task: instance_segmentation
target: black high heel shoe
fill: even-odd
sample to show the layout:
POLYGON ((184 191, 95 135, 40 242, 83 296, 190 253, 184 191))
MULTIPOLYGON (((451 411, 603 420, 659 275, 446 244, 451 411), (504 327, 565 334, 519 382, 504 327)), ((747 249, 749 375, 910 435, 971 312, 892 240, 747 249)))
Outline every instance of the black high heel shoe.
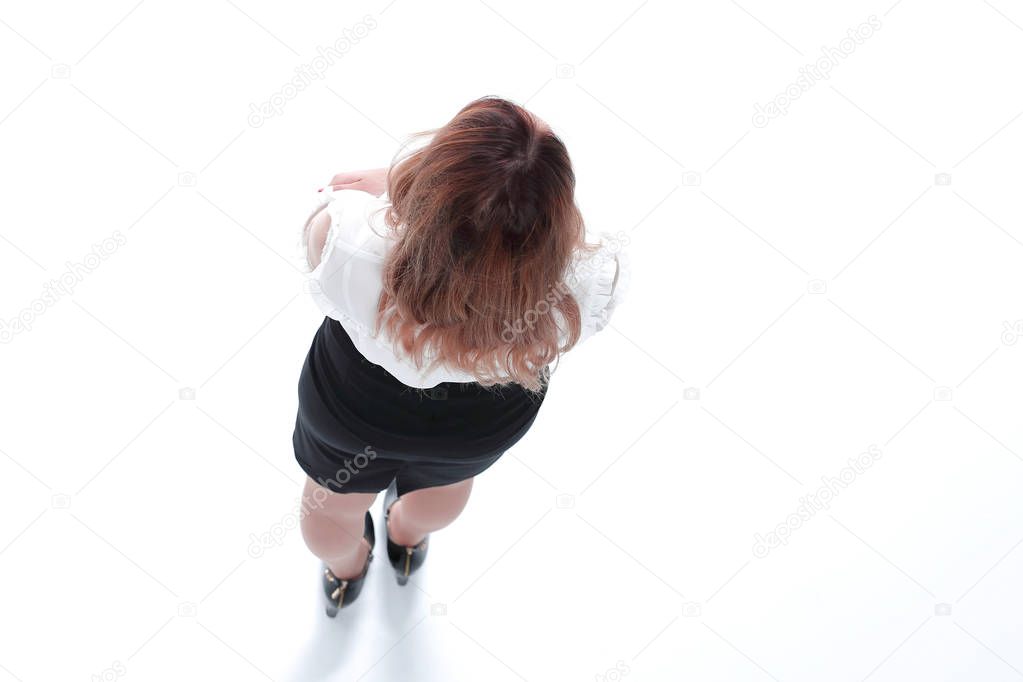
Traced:
MULTIPOLYGON (((387 536, 387 551, 389 560, 395 571, 396 578, 399 585, 406 585, 410 575, 420 568, 424 563, 427 553, 429 534, 417 545, 409 547, 397 544, 392 541, 388 529, 387 536)), ((397 499, 396 480, 392 482, 385 495, 384 501, 385 519, 385 530, 390 511, 390 508, 397 499)))
POLYGON ((322 584, 327 601, 326 614, 331 618, 335 617, 340 609, 349 605, 360 595, 373 557, 373 549, 375 545, 375 530, 371 514, 367 511, 365 516, 364 537, 371 546, 362 571, 357 578, 341 579, 335 576, 326 564, 322 565, 323 571, 322 584))

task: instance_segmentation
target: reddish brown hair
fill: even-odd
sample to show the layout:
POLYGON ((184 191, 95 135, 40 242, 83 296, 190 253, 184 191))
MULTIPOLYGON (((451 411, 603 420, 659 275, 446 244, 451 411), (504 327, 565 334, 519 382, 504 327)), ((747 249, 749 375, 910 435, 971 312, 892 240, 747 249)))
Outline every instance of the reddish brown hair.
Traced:
POLYGON ((574 200, 575 178, 565 144, 541 121, 520 106, 500 98, 486 97, 467 104, 445 127, 418 135, 431 137, 428 143, 393 163, 388 175, 389 206, 384 219, 397 240, 384 265, 384 284, 378 307, 377 330, 386 329, 396 346, 422 368, 429 353, 432 364, 464 370, 485 386, 513 382, 535 391, 541 389, 549 376, 549 365, 578 341, 581 323, 579 306, 562 282, 576 249, 586 248, 584 223, 574 200))

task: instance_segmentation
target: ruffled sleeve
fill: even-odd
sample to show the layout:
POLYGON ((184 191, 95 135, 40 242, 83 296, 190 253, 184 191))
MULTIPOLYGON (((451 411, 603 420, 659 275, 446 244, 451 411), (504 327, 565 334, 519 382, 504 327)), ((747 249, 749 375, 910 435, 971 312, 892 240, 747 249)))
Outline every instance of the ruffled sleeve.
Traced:
POLYGON ((305 260, 305 288, 323 314, 344 323, 351 333, 367 337, 372 336, 372 322, 381 279, 381 266, 383 258, 383 241, 373 230, 370 219, 373 210, 380 205, 373 196, 357 190, 327 190, 319 201, 303 232, 302 242, 307 245, 309 224, 321 210, 326 212, 330 221, 320 261, 316 268, 311 269, 305 260))
POLYGON ((597 286, 597 311, 594 315, 595 331, 601 331, 610 322, 612 315, 618 306, 627 298, 627 294, 631 284, 631 263, 628 252, 622 248, 614 252, 612 261, 615 267, 603 268, 597 286))
MULTIPOLYGON (((306 220, 300 233, 298 241, 295 244, 295 259, 299 270, 308 276, 313 270, 308 259, 308 248, 310 232, 313 220, 318 216, 323 209, 329 205, 331 198, 320 195, 314 204, 311 212, 306 220)), ((328 232, 328 238, 325 246, 330 243, 330 235, 328 232)), ((333 229, 333 220, 330 228, 333 229)))
POLYGON ((307 221, 302 234, 304 272, 306 276, 304 288, 324 315, 339 320, 344 316, 335 299, 331 297, 323 286, 339 274, 333 257, 337 236, 337 228, 340 218, 340 208, 333 195, 329 193, 323 196, 307 221), (308 246, 311 223, 323 211, 327 212, 330 222, 319 264, 313 269, 308 261, 308 246))
POLYGON ((625 300, 631 281, 631 263, 625 248, 628 243, 628 236, 624 234, 613 235, 605 232, 599 234, 598 248, 590 253, 583 253, 574 261, 566 280, 581 309, 581 326, 580 343, 606 327, 609 323, 615 310, 625 300))

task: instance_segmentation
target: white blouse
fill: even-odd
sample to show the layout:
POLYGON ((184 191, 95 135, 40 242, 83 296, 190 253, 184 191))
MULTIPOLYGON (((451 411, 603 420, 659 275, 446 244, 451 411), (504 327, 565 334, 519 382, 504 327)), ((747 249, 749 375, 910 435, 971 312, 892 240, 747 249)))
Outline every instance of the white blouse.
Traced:
MULTIPOLYGON (((374 334, 378 303, 383 284, 383 264, 393 238, 383 219, 384 210, 389 204, 386 194, 380 198, 359 190, 333 190, 326 188, 317 195, 318 203, 302 234, 302 250, 306 252, 308 227, 314 216, 325 206, 331 223, 319 265, 311 271, 306 256, 302 257, 307 279, 307 289, 322 312, 340 323, 349 335, 355 347, 371 362, 384 368, 401 382, 411 387, 430 388, 442 382, 473 382, 475 377, 460 370, 439 366, 432 369, 427 368, 434 357, 427 351, 423 368, 418 368, 410 357, 396 354, 390 338, 383 330, 379 336, 374 334)), ((605 327, 628 287, 631 270, 624 246, 629 242, 626 234, 615 236, 600 232, 600 249, 593 254, 578 254, 571 263, 564 284, 579 304, 581 315, 580 343, 605 327)), ((545 301, 536 306, 536 317, 552 312, 545 301)), ((567 334, 560 312, 554 310, 564 338, 567 334)), ((530 320, 522 320, 519 325, 529 324, 530 320)))

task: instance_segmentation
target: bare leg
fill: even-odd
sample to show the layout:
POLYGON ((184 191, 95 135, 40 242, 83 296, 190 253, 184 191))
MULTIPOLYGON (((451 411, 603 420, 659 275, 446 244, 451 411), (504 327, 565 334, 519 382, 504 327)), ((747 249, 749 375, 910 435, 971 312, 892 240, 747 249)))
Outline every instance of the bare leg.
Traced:
POLYGON ((388 531, 393 542, 407 546, 414 546, 421 542, 427 534, 445 527, 455 520, 463 510, 468 501, 472 486, 472 478, 454 484, 418 489, 402 496, 392 505, 388 520, 388 531))
POLYGON ((311 552, 325 562, 335 576, 344 580, 358 577, 364 566, 370 547, 363 537, 365 513, 376 499, 376 493, 352 493, 342 494, 333 492, 307 477, 303 493, 301 529, 304 540, 311 552))

